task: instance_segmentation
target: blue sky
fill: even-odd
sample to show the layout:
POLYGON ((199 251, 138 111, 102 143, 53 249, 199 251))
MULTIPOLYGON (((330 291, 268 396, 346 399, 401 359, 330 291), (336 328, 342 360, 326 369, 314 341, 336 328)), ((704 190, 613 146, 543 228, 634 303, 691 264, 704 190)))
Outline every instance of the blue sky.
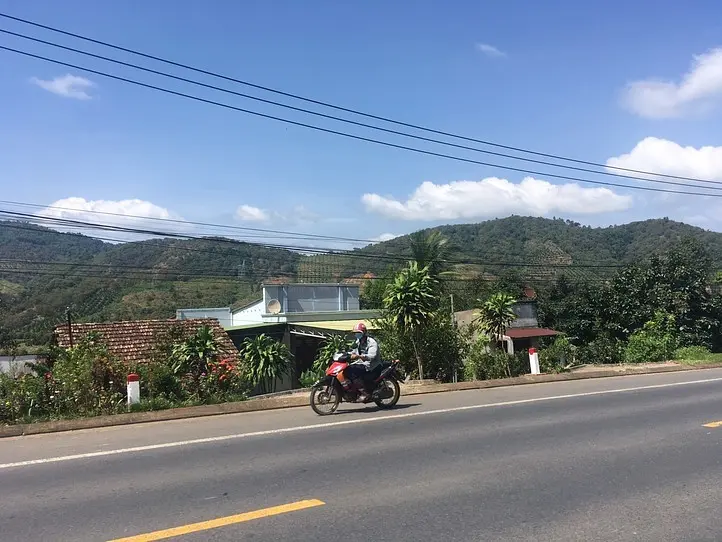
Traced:
MULTIPOLYGON (((722 87, 722 6, 716 0, 698 0, 692 8, 672 1, 504 2, 402 0, 382 2, 220 0, 206 3, 177 0, 98 2, 87 0, 1 0, 0 11, 275 88, 436 129, 535 150, 640 169, 722 181, 722 143, 719 130, 722 87)), ((449 222, 474 222, 513 213, 568 217, 597 226, 663 215, 722 231, 719 199, 670 196, 613 188, 605 192, 591 185, 561 186, 570 183, 538 175, 524 182, 524 174, 386 148, 253 117, 0 51, 0 127, 1 199, 136 214, 370 239, 449 222)), ((0 34, 2 44, 255 110, 399 143, 431 149, 431 145, 326 121, 130 70, 0 34)), ((1 19, 2 27, 210 82, 207 78, 1 19)), ((435 150, 506 165, 521 163, 437 146, 435 150)), ((590 174, 565 173, 592 179, 634 183, 590 174)), ((528 168, 565 174, 563 170, 529 164, 528 168)), ((223 82, 238 91, 279 98, 223 82)))

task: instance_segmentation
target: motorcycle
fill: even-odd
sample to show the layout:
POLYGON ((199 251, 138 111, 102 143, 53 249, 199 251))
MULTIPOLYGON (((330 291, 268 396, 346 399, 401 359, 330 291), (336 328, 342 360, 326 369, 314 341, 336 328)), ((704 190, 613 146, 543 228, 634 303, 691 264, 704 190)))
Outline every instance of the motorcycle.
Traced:
MULTIPOLYGON (((310 404, 315 413, 322 416, 334 413, 341 402, 359 403, 359 391, 353 384, 349 390, 345 390, 337 378, 338 374, 350 364, 351 355, 346 352, 334 354, 332 365, 327 368, 325 375, 312 386, 310 397, 310 404)), ((396 405, 400 397, 400 379, 397 368, 399 360, 388 362, 383 362, 367 375, 367 386, 370 393, 369 398, 363 403, 374 402, 380 409, 389 409, 396 405)))

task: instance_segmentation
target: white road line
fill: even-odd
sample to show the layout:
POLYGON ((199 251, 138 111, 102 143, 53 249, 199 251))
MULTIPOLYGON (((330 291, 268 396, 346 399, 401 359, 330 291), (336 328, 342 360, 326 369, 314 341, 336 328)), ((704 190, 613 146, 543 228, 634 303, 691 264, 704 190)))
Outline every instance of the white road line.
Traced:
POLYGON ((118 449, 55 457, 0 464, 0 469, 5 469, 91 458, 117 455, 194 445, 289 433, 354 425, 457 412, 481 409, 525 404, 574 398, 674 387, 722 381, 722 377, 699 380, 596 391, 517 400, 484 404, 456 407, 426 411, 372 417, 341 421, 260 431, 180 441, 118 449))

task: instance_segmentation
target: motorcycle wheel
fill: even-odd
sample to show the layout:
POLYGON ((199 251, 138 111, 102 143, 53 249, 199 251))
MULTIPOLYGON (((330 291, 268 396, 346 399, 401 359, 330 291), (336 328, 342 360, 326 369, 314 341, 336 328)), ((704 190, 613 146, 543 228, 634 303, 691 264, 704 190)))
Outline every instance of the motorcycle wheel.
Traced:
POLYGON ((333 414, 337 409, 341 401, 341 396, 340 391, 334 383, 323 383, 313 387, 310 396, 310 403, 311 407, 316 414, 323 416, 333 414))
POLYGON ((393 394, 391 398, 387 399, 378 399, 374 401, 379 409, 389 409, 394 407, 398 403, 401 394, 399 382, 394 378, 388 378, 380 383, 379 386, 384 386, 393 388, 393 394))

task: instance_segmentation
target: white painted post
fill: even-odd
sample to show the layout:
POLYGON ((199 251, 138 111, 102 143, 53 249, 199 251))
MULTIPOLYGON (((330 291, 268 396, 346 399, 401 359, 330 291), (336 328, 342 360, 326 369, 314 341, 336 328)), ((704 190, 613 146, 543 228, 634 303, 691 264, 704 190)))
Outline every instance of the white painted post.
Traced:
POLYGON ((128 406, 139 403, 140 399, 139 374, 132 373, 127 376, 127 400, 128 406))
POLYGON ((531 374, 540 374, 539 355, 535 348, 529 348, 529 355, 531 374))

